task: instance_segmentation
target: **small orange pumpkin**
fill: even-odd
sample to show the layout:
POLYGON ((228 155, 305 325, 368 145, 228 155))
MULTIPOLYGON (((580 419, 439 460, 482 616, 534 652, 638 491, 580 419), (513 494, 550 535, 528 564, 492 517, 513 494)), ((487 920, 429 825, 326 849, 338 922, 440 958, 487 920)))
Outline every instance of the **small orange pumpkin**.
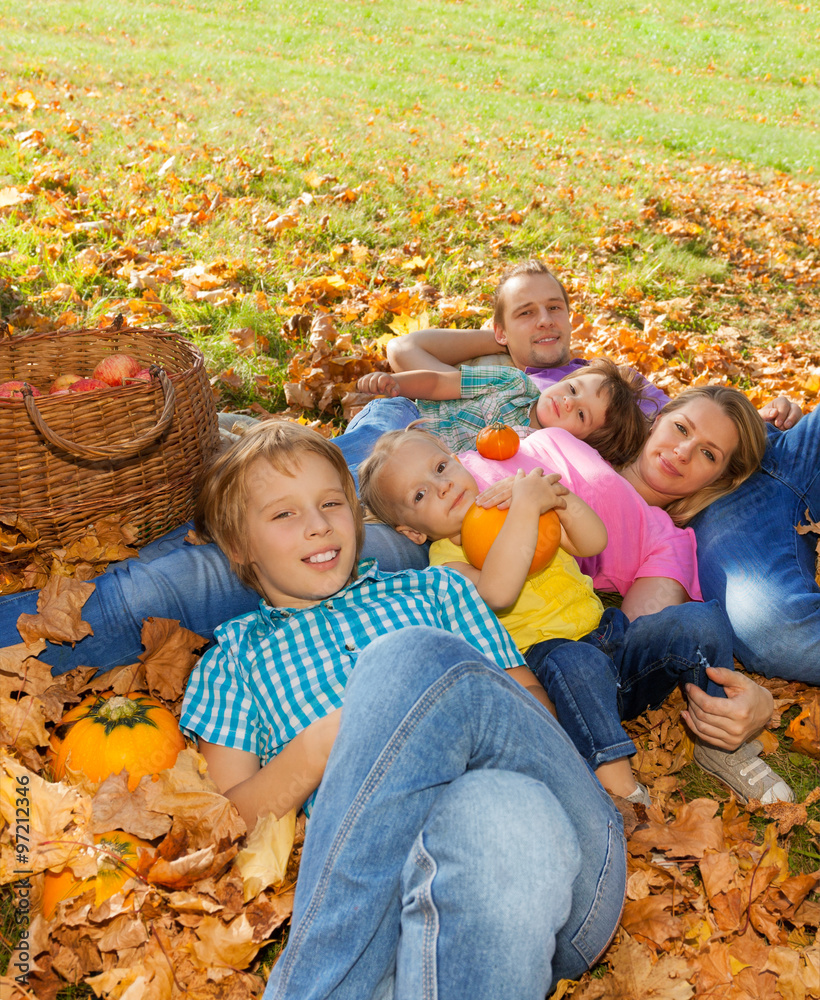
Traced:
MULTIPOLYGON (((497 507, 483 508, 473 504, 468 510, 463 521, 461 531, 461 543, 469 561, 474 567, 481 569, 489 551, 507 517, 508 512, 497 507)), ((540 516, 536 549, 528 572, 529 576, 545 568, 556 554, 561 538, 561 526, 558 516, 554 510, 550 510, 540 516)))
POLYGON ((494 423, 483 428, 479 433, 476 440, 476 447, 479 454, 486 458, 494 460, 504 460, 512 457, 518 452, 520 445, 520 438, 514 429, 502 423, 494 423))
POLYGON ((91 891, 95 892, 95 907, 119 891, 128 879, 134 875, 139 859, 140 848, 155 854, 154 847, 145 841, 119 830, 106 833, 95 835, 94 842, 99 848, 97 860, 98 869, 96 877, 78 878, 69 867, 58 873, 49 871, 45 873, 42 901, 43 913, 46 919, 51 919, 60 901, 76 897, 91 891))
POLYGON ((66 774, 66 766, 75 771, 80 771, 93 781, 101 781, 110 775, 126 770, 129 774, 128 789, 135 790, 141 778, 173 766, 185 743, 177 722, 172 713, 154 698, 137 692, 118 697, 109 692, 86 698, 62 717, 51 743, 51 759, 54 775, 59 780, 66 774))

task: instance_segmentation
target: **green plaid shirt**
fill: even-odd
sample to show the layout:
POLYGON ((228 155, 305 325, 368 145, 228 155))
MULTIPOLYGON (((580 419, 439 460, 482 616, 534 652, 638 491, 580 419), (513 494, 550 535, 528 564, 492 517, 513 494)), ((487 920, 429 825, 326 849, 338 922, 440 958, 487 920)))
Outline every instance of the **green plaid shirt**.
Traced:
POLYGON ((425 428, 442 439, 450 450, 455 453, 475 449, 476 437, 480 430, 493 423, 502 422, 512 426, 519 425, 529 426, 531 407, 540 395, 540 390, 528 376, 516 368, 501 366, 462 366, 461 371, 461 399, 439 401, 418 400, 417 405, 420 413, 427 421, 425 428))

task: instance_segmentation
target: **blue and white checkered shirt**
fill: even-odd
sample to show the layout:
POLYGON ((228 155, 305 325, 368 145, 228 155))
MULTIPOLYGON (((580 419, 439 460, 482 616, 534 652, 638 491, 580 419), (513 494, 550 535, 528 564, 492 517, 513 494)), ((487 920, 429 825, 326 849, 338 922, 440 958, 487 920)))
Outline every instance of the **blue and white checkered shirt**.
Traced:
POLYGON ((416 400, 420 415, 426 419, 425 429, 441 438, 451 451, 458 452, 475 449, 477 435, 485 427, 498 422, 514 426, 518 425, 529 426, 531 405, 539 398, 541 391, 527 375, 516 368, 496 365, 474 366, 461 366, 461 398, 453 400, 416 400))
POLYGON ((207 741, 257 754, 263 765, 312 722, 342 705, 345 686, 360 652, 375 638, 412 624, 437 627, 466 638, 483 654, 505 669, 524 663, 521 655, 468 579, 443 567, 383 574, 373 561, 360 563, 360 577, 327 600, 303 609, 273 608, 262 599, 257 610, 230 620, 215 630, 216 645, 204 654, 189 678, 181 716, 182 729, 207 741))

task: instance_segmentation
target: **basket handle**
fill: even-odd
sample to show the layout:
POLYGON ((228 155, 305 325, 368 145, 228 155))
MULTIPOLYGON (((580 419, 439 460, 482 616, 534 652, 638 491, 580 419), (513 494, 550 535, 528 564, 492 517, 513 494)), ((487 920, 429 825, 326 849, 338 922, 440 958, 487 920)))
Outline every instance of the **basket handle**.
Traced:
POLYGON ((77 443, 58 434, 48 426, 38 408, 32 393, 27 385, 23 389, 24 402, 31 421, 46 440, 74 457, 92 460, 112 460, 132 457, 159 438, 172 423, 175 405, 175 390, 164 370, 152 364, 149 369, 152 376, 158 377, 164 393, 164 406, 156 423, 129 442, 109 447, 90 446, 77 443))

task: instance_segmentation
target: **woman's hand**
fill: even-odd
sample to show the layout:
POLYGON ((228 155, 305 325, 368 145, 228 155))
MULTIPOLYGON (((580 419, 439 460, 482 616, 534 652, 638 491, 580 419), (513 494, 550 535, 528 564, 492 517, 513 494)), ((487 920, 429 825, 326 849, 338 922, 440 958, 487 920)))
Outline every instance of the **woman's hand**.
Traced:
POLYGON ((372 372, 361 377, 357 383, 357 390, 360 392, 377 395, 383 395, 391 398, 399 395, 400 389, 399 384, 395 377, 390 373, 382 372, 372 372))
POLYGON ((748 677, 731 669, 707 667, 707 675, 724 688, 727 698, 710 696, 693 684, 686 684, 686 692, 690 708, 682 713, 682 718, 693 733, 705 741, 721 749, 733 751, 762 730, 772 717, 773 699, 769 691, 757 684, 748 677))
POLYGON ((779 429, 785 430, 794 426, 801 418, 803 414, 800 406, 785 396, 779 396, 765 405, 758 411, 762 419, 766 422, 770 422, 779 429))

